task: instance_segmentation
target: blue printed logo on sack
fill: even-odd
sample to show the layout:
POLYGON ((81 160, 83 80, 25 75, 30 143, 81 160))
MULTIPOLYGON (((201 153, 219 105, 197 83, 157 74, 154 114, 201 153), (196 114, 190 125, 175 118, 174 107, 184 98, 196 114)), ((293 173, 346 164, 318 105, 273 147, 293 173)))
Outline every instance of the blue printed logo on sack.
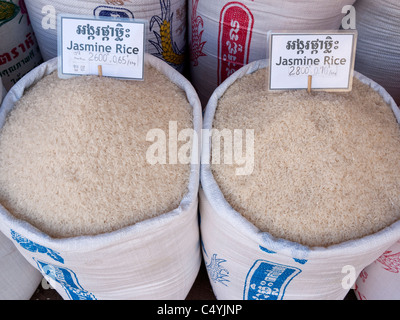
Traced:
POLYGON ((33 258, 36 262, 39 269, 46 279, 50 283, 54 281, 61 285, 66 292, 68 296, 71 300, 96 300, 95 296, 91 293, 83 289, 79 282, 77 277, 75 273, 71 270, 67 268, 58 266, 45 262, 33 258))
POLYGON ((61 262, 59 263, 64 263, 64 259, 59 255, 59 253, 51 249, 38 244, 24 237, 18 233, 13 230, 10 230, 13 241, 14 240, 23 248, 31 252, 36 253, 34 252, 42 253, 47 255, 56 261, 61 262))
POLYGON ((292 279, 302 272, 300 269, 293 267, 279 264, 264 260, 256 260, 252 267, 250 269, 246 277, 243 299, 246 300, 282 300, 286 289, 292 279))
MULTIPOLYGON (((33 257, 32 258, 37 264, 39 270, 50 283, 55 282, 61 285, 61 286, 66 292, 69 298, 73 300, 96 300, 95 296, 91 293, 82 288, 75 273, 71 270, 65 267, 57 266, 37 259, 33 257)), ((64 260, 58 252, 34 242, 23 236, 11 229, 10 232, 13 240, 17 242, 21 247, 33 253, 39 253, 44 254, 51 258, 57 262, 64 264, 64 260)))
POLYGON ((112 17, 125 18, 134 18, 134 14, 129 10, 125 8, 114 7, 110 6, 97 6, 93 11, 94 16, 99 17, 107 17, 114 18, 112 17))
POLYGON ((224 285, 224 287, 228 285, 224 282, 230 282, 229 278, 228 280, 229 275, 229 271, 225 268, 220 265, 225 262, 227 261, 224 259, 217 258, 217 254, 213 254, 213 255, 209 264, 206 264, 206 268, 209 275, 210 280, 214 282, 215 283, 220 283, 224 285))

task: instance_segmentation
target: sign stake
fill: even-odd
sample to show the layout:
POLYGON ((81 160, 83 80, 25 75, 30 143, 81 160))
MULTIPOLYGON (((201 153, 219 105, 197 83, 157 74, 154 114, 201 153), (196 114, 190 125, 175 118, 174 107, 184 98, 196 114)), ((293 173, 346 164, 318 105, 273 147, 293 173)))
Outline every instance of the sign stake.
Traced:
POLYGON ((102 66, 100 65, 98 65, 98 73, 99 77, 102 77, 103 75, 102 70, 102 66))
POLYGON ((308 82, 307 91, 310 95, 311 91, 312 77, 312 75, 308 75, 308 82))

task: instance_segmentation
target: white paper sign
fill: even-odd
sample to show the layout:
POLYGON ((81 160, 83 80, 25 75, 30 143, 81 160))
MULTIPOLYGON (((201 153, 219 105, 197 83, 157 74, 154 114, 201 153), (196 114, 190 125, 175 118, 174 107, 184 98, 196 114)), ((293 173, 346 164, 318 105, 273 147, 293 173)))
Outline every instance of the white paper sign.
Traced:
POLYGON ((338 91, 350 91, 352 87, 352 83, 357 33, 354 29, 347 31, 307 32, 270 32, 270 38, 269 57, 270 61, 269 76, 269 90, 308 89, 308 77, 312 75, 312 81, 311 88, 315 90, 338 91))
POLYGON ((143 80, 144 63, 145 33, 145 21, 128 19, 116 19, 67 15, 58 15, 58 37, 59 77, 64 78, 77 75, 98 75, 100 69, 103 76, 127 79, 143 80))

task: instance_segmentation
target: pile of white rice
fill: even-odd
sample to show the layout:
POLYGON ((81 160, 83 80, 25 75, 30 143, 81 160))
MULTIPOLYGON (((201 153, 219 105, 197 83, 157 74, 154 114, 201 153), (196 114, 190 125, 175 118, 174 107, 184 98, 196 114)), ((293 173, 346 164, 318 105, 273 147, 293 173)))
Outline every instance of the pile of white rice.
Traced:
POLYGON ((113 231, 170 211, 178 207, 182 198, 187 191, 190 172, 190 164, 164 164, 150 164, 146 157, 146 151, 154 142, 146 141, 146 135, 151 129, 158 128, 164 131, 168 139, 169 121, 177 121, 178 132, 184 128, 192 128, 192 111, 184 92, 155 69, 146 66, 145 81, 132 81, 93 76, 85 76, 64 80, 59 79, 56 72, 42 79, 27 91, 10 113, 0 135, 0 203, 15 216, 27 221, 50 236, 59 238, 84 235, 93 235, 113 231))
POLYGON ((213 124, 215 129, 254 129, 254 170, 251 175, 236 175, 235 169, 244 165, 211 164, 214 177, 229 204, 262 231, 268 232, 274 236, 310 246, 326 246, 372 234, 400 219, 400 129, 391 109, 376 92, 355 78, 351 93, 338 93, 295 91, 268 93, 266 89, 266 71, 263 69, 236 81, 226 92, 219 102, 213 124))

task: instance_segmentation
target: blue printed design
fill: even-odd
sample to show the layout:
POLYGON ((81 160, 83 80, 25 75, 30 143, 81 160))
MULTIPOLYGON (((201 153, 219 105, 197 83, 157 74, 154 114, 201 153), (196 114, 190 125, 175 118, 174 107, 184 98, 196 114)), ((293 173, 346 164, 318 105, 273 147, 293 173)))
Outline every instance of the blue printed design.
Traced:
POLYGON ((268 249, 264 247, 263 248, 260 244, 259 247, 261 250, 270 254, 274 254, 277 252, 268 249))
POLYGON ((300 269, 293 267, 279 264, 264 260, 257 260, 250 269, 246 277, 243 299, 246 300, 282 300, 286 289, 291 280, 298 275, 301 271, 300 269))
MULTIPOLYGON (((207 252, 205 248, 204 242, 203 242, 201 234, 200 235, 200 244, 202 249, 204 253, 207 257, 208 259, 208 255, 207 252)), ((201 225, 201 215, 199 210, 198 212, 198 224, 200 228, 201 225)))
POLYGON ((99 17, 107 17, 114 18, 112 17, 125 18, 134 18, 134 14, 129 10, 125 8, 116 7, 108 6, 99 6, 95 8, 93 12, 94 16, 99 17))
POLYGON ((206 256, 208 257, 207 251, 206 251, 204 243, 202 239, 200 237, 200 243, 203 251, 206 256))
POLYGON ((83 289, 78 280, 76 275, 73 271, 69 269, 64 267, 60 267, 46 262, 40 261, 34 258, 40 271, 49 282, 51 284, 52 281, 54 281, 61 285, 61 286, 66 292, 68 296, 71 300, 96 300, 95 296, 91 293, 83 289))
POLYGON ((218 282, 226 286, 228 285, 224 282, 229 282, 231 281, 226 278, 229 277, 229 271, 221 266, 222 263, 226 262, 226 260, 217 258, 217 254, 213 254, 210 263, 206 265, 207 270, 210 280, 214 282, 214 283, 218 282))
MULTIPOLYGON (((293 256, 293 260, 298 263, 303 265, 307 263, 308 261, 307 259, 303 259, 295 258, 293 256)), ((259 246, 260 250, 261 250, 267 253, 272 254, 276 254, 276 252, 261 246, 260 244, 259 246)))
POLYGON ((18 233, 11 229, 10 228, 11 235, 13 240, 14 240, 23 248, 29 251, 34 253, 36 252, 46 254, 57 262, 64 263, 64 259, 59 255, 59 253, 51 249, 38 244, 24 237, 18 233))
POLYGON ((300 264, 304 264, 303 265, 309 261, 306 259, 301 259, 293 258, 294 261, 300 264))

